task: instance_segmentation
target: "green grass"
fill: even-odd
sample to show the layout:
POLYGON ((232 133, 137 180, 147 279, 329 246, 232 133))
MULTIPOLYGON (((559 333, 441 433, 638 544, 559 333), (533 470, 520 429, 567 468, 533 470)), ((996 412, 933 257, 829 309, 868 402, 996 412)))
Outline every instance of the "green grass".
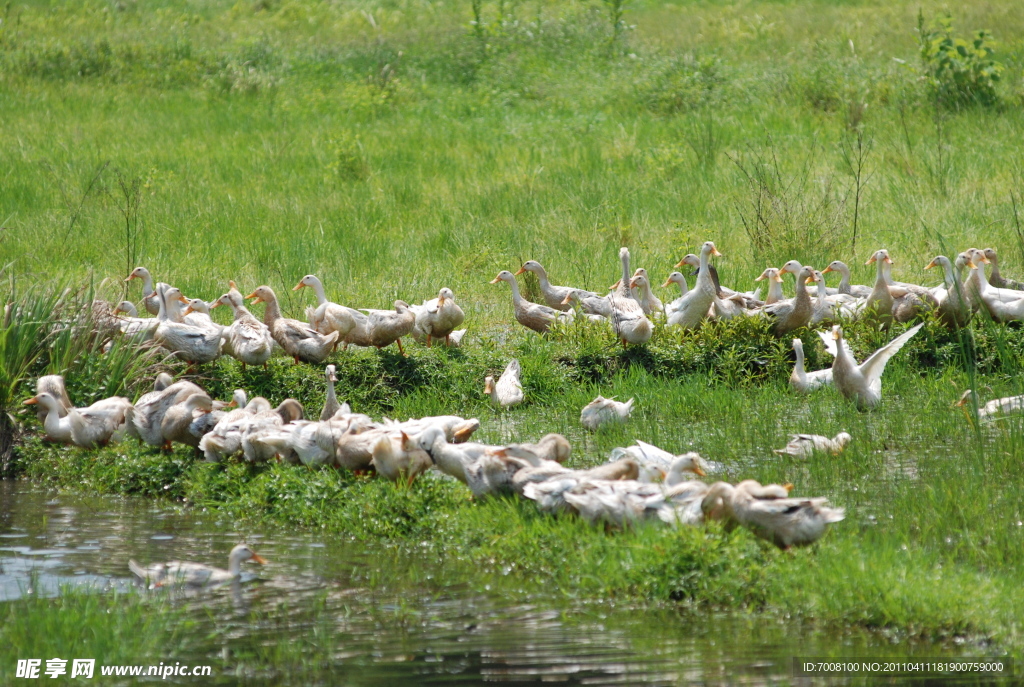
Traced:
MULTIPOLYGON (((958 32, 993 29, 1005 67, 997 107, 936 108, 920 79, 915 32, 917 7, 878 2, 631 3, 618 40, 598 4, 533 2, 484 4, 484 26, 470 27, 469 3, 166 2, 155 3, 12 3, 0 28, 0 167, 0 246, 12 289, 95 282, 98 295, 119 301, 128 269, 139 263, 191 296, 215 299, 233 278, 243 290, 270 283, 288 314, 300 315, 311 296, 289 291, 304 273, 317 273, 333 300, 359 308, 425 299, 449 285, 467 314, 467 347, 453 352, 411 346, 411 358, 362 350, 336 354, 340 394, 360 411, 397 418, 454 412, 482 419, 481 438, 498 443, 560 431, 573 440, 575 465, 596 464, 613 447, 640 438, 676 451, 692 448, 727 466, 727 477, 795 482, 799 494, 826 494, 849 514, 816 548, 787 556, 762 546, 744 531, 643 529, 609 535, 571 519, 541 518, 528 503, 473 503, 460 485, 422 479, 410 490, 327 471, 199 465, 183 450, 168 458, 130 446, 90 453, 26 442, 16 452, 18 474, 60 487, 181 499, 245 518, 290 523, 402 547, 425 545, 456 559, 570 596, 619 596, 791 614, 924 636, 984 635, 1021 656, 1023 493, 1021 426, 1004 422, 977 432, 950 405, 968 383, 993 396, 1020 392, 1024 340, 1018 329, 977 321, 967 333, 946 333, 932 322, 890 364, 882 411, 860 414, 832 391, 797 399, 786 390, 790 351, 755 322, 710 326, 692 336, 659 329, 649 347, 620 352, 608 332, 581 324, 543 339, 512 324, 508 288, 486 284, 497 271, 537 258, 557 281, 600 290, 618 278, 617 250, 624 244, 656 280, 709 237, 727 256, 718 262, 724 283, 747 288, 766 265, 794 257, 818 267, 837 257, 852 265, 856 283, 872 283, 866 255, 884 245, 896 259, 896 279, 932 283, 920 267, 937 254, 993 244, 1011 276, 1024 257, 1017 213, 1024 187, 1020 156, 1024 18, 1012 0, 964 4, 952 15, 958 32), (856 437, 842 457, 795 462, 770 456, 791 431, 840 432, 856 437), (632 424, 588 437, 578 426, 578 410, 597 393, 639 398, 632 424), (494 413, 481 394, 483 375, 499 371, 513 354, 522 360, 528 403, 507 413, 494 413), (853 180, 844 156, 860 128, 867 142, 866 177, 853 248, 853 180), (762 180, 776 201, 761 230, 745 231, 758 191, 743 170, 762 180)), ((42 333, 24 350, 11 343, 0 405, 10 411, 38 373, 64 372, 77 403, 149 383, 126 368, 151 364, 127 354, 105 359, 91 343, 41 348, 42 333)), ((268 374, 224 360, 201 369, 197 380, 221 399, 238 386, 276 401, 292 395, 316 413, 321 402, 321 371, 275 359, 268 374)), ((891 336, 857 324, 846 332, 860 358, 891 336)), ((827 364, 813 334, 803 333, 810 368, 827 364)), ((923 15, 932 18, 945 6, 925 1, 923 15)))

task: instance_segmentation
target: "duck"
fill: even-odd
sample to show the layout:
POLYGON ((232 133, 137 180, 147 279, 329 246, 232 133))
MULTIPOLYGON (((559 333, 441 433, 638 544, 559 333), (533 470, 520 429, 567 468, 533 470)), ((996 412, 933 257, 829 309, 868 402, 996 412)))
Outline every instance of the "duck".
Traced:
POLYGON ((412 306, 415 316, 414 326, 412 330, 412 337, 430 348, 434 339, 444 339, 446 346, 451 346, 451 335, 464 320, 465 315, 461 308, 455 301, 454 292, 449 288, 445 287, 440 290, 436 299, 429 300, 418 306, 412 306))
POLYGON ((983 252, 985 256, 989 261, 992 266, 991 273, 988 280, 989 284, 994 287, 1013 290, 1024 290, 1024 283, 1011 279, 1007 279, 1001 276, 999 269, 998 256, 995 248, 985 248, 983 252))
POLYGON ((183 314, 183 321, 194 326, 203 327, 217 327, 219 331, 222 327, 214 323, 210 315, 210 305, 203 300, 198 298, 187 299, 187 304, 183 314))
POLYGON ((840 454, 852 440, 852 436, 846 432, 841 432, 832 438, 826 436, 811 434, 791 434, 789 443, 783 448, 772 451, 779 455, 787 455, 800 458, 809 458, 816 452, 828 452, 834 456, 840 454))
POLYGON ((525 327, 541 334, 546 333, 554 322, 561 321, 572 322, 575 313, 571 310, 565 312, 540 304, 532 303, 521 296, 515 276, 507 270, 503 270, 489 283, 496 284, 502 281, 509 283, 512 291, 513 309, 516 320, 525 327))
POLYGON ((785 273, 792 273, 796 279, 796 294, 794 298, 763 306, 759 311, 764 315, 774 319, 773 330, 775 335, 781 337, 786 335, 798 328, 808 326, 814 312, 814 307, 806 287, 807 280, 813 278, 814 268, 809 266, 804 266, 795 260, 790 260, 779 269, 779 277, 785 273))
POLYGON ((936 298, 930 289, 918 285, 901 282, 894 282, 891 275, 893 261, 891 259, 880 262, 885 279, 889 285, 889 291, 893 298, 892 315, 894 320, 901 323, 906 323, 937 306, 936 298))
POLYGON ((142 318, 138 316, 138 312, 134 304, 129 301, 120 301, 111 312, 116 319, 117 326, 123 335, 131 337, 138 337, 142 340, 151 340, 159 323, 158 318, 142 318))
POLYGON ((794 369, 789 379, 790 388, 800 393, 806 393, 832 384, 833 373, 831 368, 810 372, 805 372, 804 361, 804 353, 802 339, 794 338, 792 344, 796 357, 794 369))
POLYGON ((335 340, 335 348, 338 341, 344 341, 348 335, 356 325, 359 315, 356 310, 328 301, 321 281, 315 275, 307 274, 293 287, 292 291, 298 291, 304 288, 311 288, 317 297, 317 307, 306 309, 306 314, 310 327, 320 334, 325 336, 335 332, 339 332, 339 338, 335 340))
POLYGON ((375 443, 371 451, 372 455, 371 463, 379 475, 392 482, 400 482, 406 484, 410 484, 421 474, 427 470, 433 465, 433 461, 428 453, 422 449, 403 431, 398 437, 392 436, 381 436, 375 443))
MULTIPOLYGON (((320 421, 327 421, 334 417, 334 415, 344 408, 337 399, 334 386, 337 381, 335 365, 331 364, 326 366, 325 370, 326 388, 326 394, 325 403, 319 417, 320 421)), ((346 412, 351 412, 349 408, 346 412)))
POLYGON ((613 330, 617 338, 625 348, 628 344, 641 345, 647 343, 653 334, 653 325, 646 316, 640 303, 633 298, 629 283, 631 279, 629 272, 630 253, 627 247, 621 247, 619 253, 622 271, 622 275, 616 289, 609 294, 610 318, 613 330))
POLYGON ((264 302, 266 306, 264 316, 264 323, 269 329, 273 338, 297 364, 301 361, 316 364, 322 364, 334 347, 340 335, 337 331, 324 335, 302 322, 282 316, 277 298, 270 286, 262 285, 245 297, 255 303, 264 302))
POLYGON ((211 362, 220 356, 222 334, 221 327, 207 328, 171 321, 168 316, 168 305, 171 301, 184 302, 185 300, 180 291, 175 287, 169 287, 162 291, 158 291, 160 308, 157 317, 159 321, 152 338, 161 345, 178 355, 191 364, 211 362))
POLYGON ((537 278, 541 293, 547 306, 553 309, 565 312, 569 310, 566 300, 572 291, 578 291, 582 294, 581 298, 594 297, 600 297, 596 293, 570 287, 552 285, 549 280, 545 269, 537 260, 527 260, 513 276, 517 276, 529 272, 533 273, 537 278))
POLYGON ((210 413, 213 409, 213 401, 205 392, 188 396, 185 400, 168 408, 161 421, 160 432, 162 439, 162 450, 170 451, 173 443, 179 443, 198 448, 202 435, 196 436, 189 431, 197 413, 210 413))
POLYGON ((1024 297, 1019 297, 1013 300, 1005 300, 1004 294, 1014 294, 1019 292, 1006 289, 998 289, 989 285, 985 277, 983 264, 986 259, 980 250, 971 254, 967 264, 970 270, 970 274, 967 281, 968 298, 983 306, 994 320, 1001 322, 1015 321, 1024 319, 1024 297))
POLYGON ((401 355, 406 355, 400 338, 411 334, 416 324, 416 314, 405 301, 395 300, 393 310, 362 309, 355 326, 346 338, 346 344, 350 344, 381 349, 396 343, 401 355))
POLYGON ((664 305, 664 311, 667 317, 677 311, 683 302, 683 297, 685 297, 689 290, 688 284, 684 275, 677 271, 673 271, 668 277, 662 285, 662 288, 668 288, 673 283, 678 285, 681 296, 664 305))
POLYGON ((139 580, 153 588, 168 586, 176 586, 198 588, 210 588, 241 580, 241 564, 247 561, 252 561, 259 564, 266 564, 266 560, 257 554, 247 544, 239 544, 232 549, 228 558, 228 566, 227 570, 200 563, 177 561, 152 564, 144 568, 133 560, 129 560, 129 569, 139 580))
MULTIPOLYGON (((35 390, 36 394, 49 393, 57 402, 57 414, 59 418, 65 418, 73 406, 67 393, 64 379, 62 375, 44 375, 36 379, 35 390)), ((49 411, 47 407, 40 404, 37 410, 37 418, 40 423, 44 422, 49 411)))
POLYGON ((126 284, 134 279, 141 279, 143 282, 143 294, 142 303, 144 307, 151 315, 155 316, 159 314, 159 304, 160 298, 156 291, 151 273, 144 267, 139 266, 133 269, 125 280, 126 284))
POLYGON ((873 288, 865 285, 854 285, 850 283, 851 275, 849 267, 843 262, 839 260, 834 260, 822 271, 822 275, 837 271, 841 276, 840 285, 834 289, 830 288, 826 291, 830 295, 836 294, 849 295, 858 298, 868 298, 871 294, 873 288))
POLYGON ((869 314, 881 324, 883 328, 888 328, 892 321, 892 316, 894 301, 885 273, 884 265, 891 262, 888 252, 883 249, 872 254, 865 265, 876 264, 876 280, 871 292, 864 303, 863 311, 869 314))
POLYGON ((232 308, 234 317, 232 324, 225 329, 223 351, 240 361, 244 372, 247 365, 261 365, 266 369, 269 360, 273 353, 274 340, 269 328, 249 312, 244 303, 244 297, 237 289, 234 281, 229 281, 229 291, 218 298, 210 307, 214 308, 224 305, 232 308))
POLYGON ((949 327, 963 327, 968 323, 972 315, 972 311, 962 284, 957 278, 954 271, 954 266, 946 256, 939 255, 934 258, 925 266, 926 270, 936 267, 942 267, 944 283, 934 291, 937 302, 940 319, 949 327))
POLYGON ((132 405, 128 398, 113 397, 99 401, 85 408, 66 408, 66 416, 61 418, 59 414, 63 403, 50 393, 41 392, 23 402, 27 405, 40 405, 46 412, 43 424, 46 438, 51 441, 69 444, 82 448, 94 448, 106 445, 123 437, 132 411, 132 405))
POLYGON ((654 295, 652 291, 650 282, 645 269, 639 267, 629 282, 631 290, 639 293, 639 298, 636 298, 644 312, 648 316, 652 316, 656 314, 662 314, 666 311, 663 302, 654 295))
POLYGON ((799 499, 779 496, 753 480, 747 480, 735 486, 721 481, 711 485, 702 501, 702 510, 707 517, 721 504, 727 517, 783 550, 811 544, 821 538, 829 525, 844 520, 845 509, 830 507, 824 498, 799 499))
POLYGON ((699 476, 705 476, 710 468, 705 460, 697 452, 690 452, 680 455, 676 455, 651 444, 637 440, 635 445, 624 448, 618 447, 611 450, 610 461, 615 461, 627 457, 637 462, 641 467, 656 468, 666 473, 666 480, 668 475, 672 475, 673 465, 677 468, 677 478, 684 472, 689 472, 699 476))
POLYGON ((570 443, 563 435, 556 433, 550 433, 543 436, 538 442, 531 444, 520 444, 519 447, 536 455, 541 460, 555 462, 561 464, 565 463, 571 455, 572 448, 570 443))
POLYGON ((778 268, 768 267, 754 281, 768 281, 768 293, 764 301, 765 305, 770 305, 786 299, 782 287, 783 279, 778 268))
POLYGON ((599 395, 581 410, 581 424, 590 431, 596 431, 601 426, 608 423, 616 423, 623 424, 629 420, 635 399, 631 398, 625 402, 618 402, 612 397, 607 399, 599 395))
POLYGON ((878 406, 881 402, 881 379, 888 361, 894 355, 922 328, 924 323, 919 323, 877 350, 862 363, 858 364, 844 342, 841 325, 833 325, 832 335, 836 345, 836 352, 832 367, 834 384, 843 396, 855 402, 859 409, 870 409, 878 406))
MULTIPOLYGON (((1001 415, 1019 414, 1024 411, 1024 395, 1008 397, 996 399, 989 401, 982 406, 978 408, 978 418, 983 419, 1001 415)), ((972 397, 976 396, 973 390, 967 389, 955 405, 961 407, 963 407, 972 402, 972 397)))
POLYGON ((202 451, 207 462, 220 462, 223 458, 235 455, 242 450, 242 438, 246 431, 250 419, 260 413, 272 410, 269 402, 264 397, 256 397, 221 416, 211 431, 203 436, 199 443, 198 448, 202 451))
POLYGON ((162 388, 143 395, 135 402, 128 433, 150 446, 161 447, 165 445, 161 429, 162 422, 165 415, 170 408, 186 400, 189 396, 197 394, 206 394, 201 387, 189 381, 179 381, 162 388))
POLYGON ((722 257, 712 241, 706 241, 702 246, 699 258, 699 268, 694 288, 681 298, 675 309, 667 319, 667 324, 685 329, 696 329, 708 316, 717 295, 717 289, 709 271, 709 260, 711 256, 722 257))
POLYGON ((153 391, 162 391, 174 383, 173 377, 168 372, 159 372, 154 381, 153 391))
POLYGON ((508 364, 496 384, 492 375, 486 377, 484 393, 488 395, 493 405, 500 408, 507 407, 521 403, 525 400, 525 395, 520 381, 521 367, 518 359, 512 359, 508 364))
POLYGON ((563 301, 563 305, 570 305, 576 308, 588 318, 593 321, 603 321, 611 318, 612 313, 610 296, 586 295, 591 293, 587 291, 572 289, 563 301))

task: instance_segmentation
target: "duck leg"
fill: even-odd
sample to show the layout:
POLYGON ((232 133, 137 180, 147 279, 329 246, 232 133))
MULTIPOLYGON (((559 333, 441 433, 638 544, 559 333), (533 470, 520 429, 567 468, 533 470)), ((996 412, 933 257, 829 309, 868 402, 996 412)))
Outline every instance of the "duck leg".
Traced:
POLYGON ((448 335, 446 335, 445 339, 446 343, 446 347, 450 347, 451 346, 450 339, 450 334, 448 335))
POLYGON ((300 363, 299 356, 297 355, 295 355, 293 356, 294 360, 294 364, 297 365, 300 363))
POLYGON ((396 341, 396 342, 400 351, 401 355, 407 357, 407 355, 405 352, 400 338, 399 337, 396 341))
POLYGON ((431 348, 431 344, 432 338, 430 334, 428 334, 427 337, 427 348, 431 348))

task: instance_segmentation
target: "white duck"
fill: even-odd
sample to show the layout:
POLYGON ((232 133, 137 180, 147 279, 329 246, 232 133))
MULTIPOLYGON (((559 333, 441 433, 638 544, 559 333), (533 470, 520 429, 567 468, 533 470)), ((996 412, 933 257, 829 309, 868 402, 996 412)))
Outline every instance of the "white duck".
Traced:
POLYGON ((163 437, 161 431, 161 424, 166 413, 170 408, 192 395, 205 393, 201 388, 192 382, 181 381, 143 395, 135 403, 128 432, 143 442, 152 446, 160 447, 164 445, 163 437))
POLYGON ((759 281, 768 280, 768 294, 764 301, 765 305, 770 305, 786 299, 782 287, 783 279, 778 268, 770 267, 764 270, 754 281, 759 281))
POLYGON ((1002 277, 999 270, 999 259, 995 248, 987 248, 982 251, 992 266, 992 270, 989 279, 989 284, 994 287, 1013 290, 1024 290, 1024 283, 1015 280, 1002 277))
POLYGON ((686 472, 701 476, 705 476, 710 468, 707 462, 696 452, 690 452, 679 455, 675 455, 656 446, 637 440, 635 445, 625 448, 613 448, 610 454, 610 461, 616 461, 626 457, 634 460, 643 468, 655 468, 666 473, 666 480, 673 479, 670 485, 682 480, 682 473, 686 472))
POLYGON ((894 300, 889 288, 889 284, 887 280, 884 267, 892 262, 885 249, 874 252, 865 265, 876 264, 876 280, 871 292, 864 303, 863 311, 879 321, 886 329, 891 323, 894 300))
MULTIPOLYGON (((1024 412, 1024 395, 1007 397, 991 400, 986 403, 978 409, 978 419, 984 419, 999 415, 1004 415, 1019 414, 1024 412)), ((958 407, 963 407, 970 403, 974 394, 973 390, 967 389, 956 404, 958 407)))
POLYGON ((222 333, 221 327, 207 328, 171 321, 168 316, 168 303, 172 301, 185 302, 184 298, 176 287, 169 287, 161 292, 158 290, 160 309, 157 316, 160 321, 154 333, 154 340, 169 350, 176 353, 191 364, 210 362, 220 357, 222 333))
POLYGON ((649 278, 645 269, 639 267, 634 274, 629 283, 632 290, 639 293, 637 300, 644 311, 645 315, 650 316, 665 312, 664 303, 653 294, 649 278))
POLYGON ((560 320, 571 322, 574 316, 573 311, 563 312, 541 304, 532 303, 521 296, 515 276, 507 270, 503 270, 489 283, 496 284, 502 281, 509 283, 512 292, 513 308, 516 319, 522 325, 538 333, 546 333, 554 322, 560 320))
POLYGON ((464 320, 464 313, 460 306, 455 302, 454 294, 451 289, 446 287, 439 290, 438 298, 425 301, 422 305, 411 307, 415 314, 415 322, 412 332, 413 339, 430 347, 433 339, 444 339, 447 346, 451 346, 451 335, 464 320))
POLYGON ((790 260, 779 269, 779 279, 783 273, 792 273, 795 277, 796 296, 792 299, 783 300, 772 304, 763 306, 759 311, 764 315, 773 319, 773 330, 776 336, 784 336, 798 328, 807 326, 810 322, 814 311, 813 303, 806 288, 806 283, 808 279, 813 277, 814 269, 809 266, 804 266, 795 260, 790 260))
POLYGON ((315 275, 307 274, 293 287, 292 291, 297 291, 303 288, 311 288, 317 297, 317 307, 306 309, 306 315, 311 327, 322 335, 328 335, 335 331, 339 333, 339 337, 335 343, 345 340, 355 326, 360 314, 356 310, 328 301, 322 283, 315 275))
POLYGON ((128 301, 120 301, 113 311, 113 315, 117 318, 116 322, 122 334, 131 337, 137 336, 144 340, 151 340, 160 321, 156 318, 142 318, 138 316, 138 312, 134 304, 128 301))
POLYGON ((667 317, 677 311, 683 302, 683 297, 685 297, 689 290, 688 284, 684 275, 678 271, 674 271, 668 277, 662 285, 662 288, 667 288, 673 283, 677 284, 680 290, 680 297, 673 300, 665 305, 664 310, 667 317))
POLYGON ((214 587, 232 582, 240 579, 242 562, 251 561, 264 565, 267 561, 254 552, 245 544, 239 544, 233 548, 229 555, 227 570, 200 563, 177 561, 153 564, 144 568, 133 560, 129 560, 129 567, 132 573, 151 588, 166 586, 177 586, 201 588, 214 587))
POLYGON ((836 455, 840 454, 852 440, 852 436, 845 432, 841 432, 832 439, 826 436, 810 434, 791 434, 789 443, 783 448, 773 452, 780 455, 787 455, 800 458, 809 458, 816 452, 826 452, 836 455))
POLYGON ((838 260, 834 260, 822 271, 822 275, 837 271, 841 276, 841 280, 838 288, 828 290, 829 295, 836 294, 849 295, 859 298, 865 298, 869 297, 873 288, 865 285, 854 285, 850 284, 851 274, 849 267, 843 262, 838 260))
POLYGON ((403 432, 396 436, 390 435, 379 438, 371 449, 372 457, 371 463, 380 476, 392 482, 400 482, 406 484, 411 484, 417 476, 429 469, 434 463, 428 453, 419 447, 417 443, 403 432))
POLYGON ((145 308, 150 314, 156 316, 159 312, 159 297, 156 291, 151 273, 144 267, 139 266, 134 269, 124 281, 129 282, 135 279, 141 279, 143 282, 143 297, 142 302, 145 308))
POLYGON ((629 420, 635 399, 631 398, 626 402, 617 402, 614 397, 606 399, 602 396, 598 396, 581 410, 581 423, 587 430, 596 431, 601 426, 608 423, 616 423, 623 424, 629 420))
POLYGON ((858 364, 843 341, 842 329, 840 325, 833 325, 833 335, 836 345, 835 359, 832 366, 834 385, 845 397, 856 402, 860 409, 875 408, 881 401, 881 379, 888 361, 894 355, 924 326, 921 322, 876 351, 862 363, 858 364))
POLYGON ((700 253, 698 275, 693 289, 683 296, 675 309, 667 319, 667 324, 685 329, 694 329, 700 326, 701 322, 707 317, 717 295, 717 291, 709 269, 709 260, 711 256, 722 256, 712 241, 706 241, 702 246, 700 253))
POLYGON ((807 373, 804 366, 804 353, 802 339, 794 338, 792 344, 796 357, 794 369, 789 379, 790 386, 797 392, 806 393, 831 384, 833 375, 831 367, 807 373))
POLYGON ((841 521, 845 516, 844 510, 828 507, 827 499, 821 498, 806 499, 779 497, 755 481, 748 480, 734 486, 721 481, 712 485, 702 501, 702 509, 707 515, 720 505, 724 508, 726 515, 758 536, 785 550, 791 547, 809 545, 821 537, 829 524, 841 521))
POLYGON ((611 313, 610 318, 613 330, 624 348, 629 344, 645 344, 653 334, 653 325, 646 316, 640 303, 633 298, 629 284, 631 278, 629 272, 630 253, 627 247, 621 247, 619 253, 622 271, 622 275, 616 289, 608 296, 611 313))
POLYGON ((527 260, 514 275, 514 277, 529 271, 537 277, 541 293, 547 305, 556 310, 565 311, 569 309, 566 300, 572 291, 578 291, 582 294, 582 298, 599 296, 599 294, 570 287, 552 285, 549 280, 546 271, 540 263, 534 260, 527 260))
POLYGON ((496 383, 493 376, 486 376, 484 393, 488 395, 492 404, 498 407, 506 407, 522 403, 526 398, 520 381, 521 367, 518 359, 512 359, 508 364, 496 383))
MULTIPOLYGON (((336 367, 332 364, 326 366, 325 371, 326 387, 327 385, 325 403, 320 414, 320 421, 327 421, 334 417, 334 415, 344 408, 348 408, 346 403, 344 407, 337 399, 335 389, 335 383, 337 382, 336 367)), ((349 408, 346 412, 352 412, 349 408)))
POLYGON ((211 309, 224 305, 233 308, 234 321, 225 330, 223 351, 241 362, 243 372, 248 364, 261 365, 265 368, 273 352, 274 341, 269 328, 250 313, 244 304, 244 298, 236 287, 235 282, 229 281, 229 291, 213 302, 211 309))
POLYGON ((942 267, 944 284, 933 291, 938 303, 938 308, 941 319, 949 327, 964 327, 970 319, 972 311, 966 295, 965 288, 955 275, 954 266, 946 256, 935 256, 925 267, 926 270, 935 267, 942 267))
POLYGON ((48 440, 67 443, 83 448, 93 448, 106 445, 123 437, 132 411, 132 404, 127 398, 115 397, 101 400, 86 408, 68 408, 65 417, 61 418, 59 414, 62 406, 58 399, 44 391, 23 402, 28 405, 41 405, 46 411, 44 430, 48 440))

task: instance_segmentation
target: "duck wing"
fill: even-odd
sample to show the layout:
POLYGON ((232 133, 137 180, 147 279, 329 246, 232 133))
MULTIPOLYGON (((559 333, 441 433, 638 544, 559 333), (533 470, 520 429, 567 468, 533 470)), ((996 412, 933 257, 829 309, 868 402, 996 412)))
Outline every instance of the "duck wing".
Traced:
POLYGON ((862 374, 872 390, 880 391, 880 381, 888 360, 894 355, 922 328, 924 323, 920 323, 876 351, 859 366, 862 374))

